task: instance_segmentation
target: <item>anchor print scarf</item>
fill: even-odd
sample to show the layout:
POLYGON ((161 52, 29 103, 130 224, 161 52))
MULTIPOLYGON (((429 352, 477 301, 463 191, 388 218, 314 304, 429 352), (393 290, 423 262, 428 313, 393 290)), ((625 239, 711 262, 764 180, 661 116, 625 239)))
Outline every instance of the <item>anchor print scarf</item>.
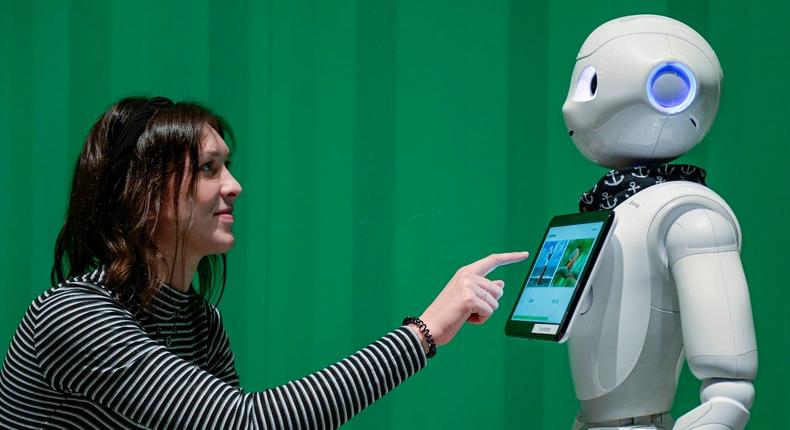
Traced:
POLYGON ((696 182, 705 185, 706 170, 696 166, 683 164, 665 164, 651 166, 643 165, 610 171, 602 177, 592 189, 582 194, 579 200, 580 212, 584 212, 600 210, 611 210, 635 194, 651 186, 672 181, 687 181, 696 182))

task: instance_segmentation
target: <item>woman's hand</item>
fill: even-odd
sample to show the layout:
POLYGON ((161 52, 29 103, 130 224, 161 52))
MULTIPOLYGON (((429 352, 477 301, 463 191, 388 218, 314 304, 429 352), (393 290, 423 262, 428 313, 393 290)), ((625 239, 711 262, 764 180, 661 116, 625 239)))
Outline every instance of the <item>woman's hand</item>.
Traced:
MULTIPOLYGON (((511 253, 494 254, 459 269, 441 292, 420 317, 429 330, 432 337, 437 346, 449 343, 464 323, 483 324, 499 306, 498 301, 503 294, 504 282, 500 280, 490 280, 484 277, 499 266, 519 262, 528 257, 529 252, 515 252, 511 253)), ((413 327, 417 333, 421 334, 417 328, 413 327)))

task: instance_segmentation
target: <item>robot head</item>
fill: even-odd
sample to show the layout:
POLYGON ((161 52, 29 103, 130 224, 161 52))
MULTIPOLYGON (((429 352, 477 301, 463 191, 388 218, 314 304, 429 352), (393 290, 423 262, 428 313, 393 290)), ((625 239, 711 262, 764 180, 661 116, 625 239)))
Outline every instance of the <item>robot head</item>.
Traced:
POLYGON ((601 25, 588 36, 578 53, 567 98, 562 109, 568 131, 579 151, 592 162, 612 169, 645 163, 670 161, 687 152, 703 139, 710 128, 717 112, 723 75, 718 59, 709 44, 695 31, 679 21, 658 15, 637 15, 615 19, 601 25))

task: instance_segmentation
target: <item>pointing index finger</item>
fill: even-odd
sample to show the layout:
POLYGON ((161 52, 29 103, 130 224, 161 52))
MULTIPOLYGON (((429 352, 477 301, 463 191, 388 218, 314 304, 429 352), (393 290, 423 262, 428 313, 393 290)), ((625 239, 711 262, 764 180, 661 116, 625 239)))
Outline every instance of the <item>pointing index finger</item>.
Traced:
POLYGON ((503 265, 510 264, 522 261, 529 256, 529 252, 512 252, 510 253, 506 253, 492 254, 467 266, 467 268, 477 275, 485 276, 498 267, 503 265))

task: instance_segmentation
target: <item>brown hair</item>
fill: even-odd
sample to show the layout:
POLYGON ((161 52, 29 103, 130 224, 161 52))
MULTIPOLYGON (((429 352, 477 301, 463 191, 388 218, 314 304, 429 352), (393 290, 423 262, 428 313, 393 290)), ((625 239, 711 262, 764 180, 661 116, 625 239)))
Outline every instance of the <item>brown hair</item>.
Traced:
MULTIPOLYGON (((160 285, 156 270, 165 260, 153 241, 153 235, 160 212, 169 206, 174 209, 176 222, 176 253, 183 256, 186 232, 190 229, 197 175, 184 176, 185 169, 196 173, 204 125, 210 126, 221 136, 233 133, 223 119, 197 103, 185 102, 174 103, 164 98, 131 97, 122 99, 101 116, 89 132, 75 167, 66 219, 56 241, 51 281, 54 285, 103 265, 106 270, 106 286, 125 305, 132 309, 146 306, 160 285), (189 216, 185 225, 179 225, 179 191, 184 180, 189 180, 186 200, 189 216), (151 109, 139 125, 142 133, 119 137, 119 130, 127 130, 144 109, 151 109), (129 150, 125 161, 118 163, 114 153, 123 137, 129 137, 129 150)), ((206 256, 199 262, 197 270, 200 294, 207 300, 213 298, 217 285, 220 285, 219 299, 224 291, 226 272, 226 258, 224 254, 206 256)), ((170 268, 171 279, 178 258, 174 258, 170 268)))

